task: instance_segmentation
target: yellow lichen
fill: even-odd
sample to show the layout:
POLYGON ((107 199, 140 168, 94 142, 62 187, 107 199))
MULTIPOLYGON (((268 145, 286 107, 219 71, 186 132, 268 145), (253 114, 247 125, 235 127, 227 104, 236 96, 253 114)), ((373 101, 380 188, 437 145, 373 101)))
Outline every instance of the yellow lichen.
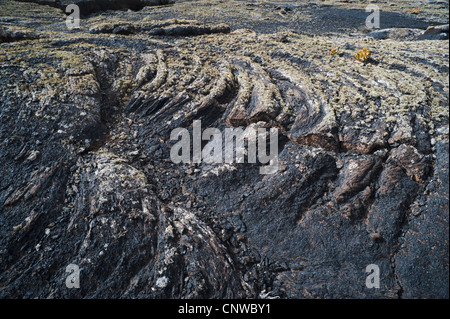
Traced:
POLYGON ((361 62, 365 62, 367 61, 371 54, 371 50, 370 50, 365 47, 364 48, 356 52, 355 59, 361 62))

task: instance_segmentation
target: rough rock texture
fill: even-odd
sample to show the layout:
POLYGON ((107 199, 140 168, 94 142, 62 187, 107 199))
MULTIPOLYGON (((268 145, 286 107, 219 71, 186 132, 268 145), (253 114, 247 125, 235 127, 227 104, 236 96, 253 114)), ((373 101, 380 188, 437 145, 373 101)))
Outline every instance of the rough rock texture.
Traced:
MULTIPOLYGON (((1 2, 0 7, 0 173, 0 298, 406 298, 448 298, 448 214, 449 176, 448 139, 449 41, 399 37, 373 38, 357 30, 365 22, 354 17, 367 15, 359 3, 328 1, 320 5, 307 1, 258 2, 254 1, 179 1, 169 6, 150 6, 138 11, 91 11, 77 30, 67 31, 60 5, 42 5, 51 2, 60 4, 65 1, 1 2), (243 126, 279 128, 279 172, 261 176, 258 164, 173 164, 170 159, 170 132, 176 127, 189 127, 199 118, 203 126, 220 128, 243 126), (315 13, 343 14, 352 23, 341 21, 344 32, 338 33, 326 21, 321 29, 302 29, 299 25, 310 25, 315 13), (367 289, 365 268, 370 264, 378 264, 381 274, 380 289, 367 289), (80 265, 80 289, 68 289, 65 284, 67 264, 80 265), (364 63, 354 59, 355 53, 364 47, 371 49, 371 57, 364 63), (252 26, 250 13, 268 18, 252 26), (330 34, 319 34, 326 28, 330 34)), ((428 1, 421 19, 405 12, 418 1, 404 1, 401 8, 394 5, 386 15, 403 17, 405 25, 387 24, 384 28, 415 28, 448 23, 448 2, 428 1)), ((83 1, 97 6, 101 1, 83 1)))

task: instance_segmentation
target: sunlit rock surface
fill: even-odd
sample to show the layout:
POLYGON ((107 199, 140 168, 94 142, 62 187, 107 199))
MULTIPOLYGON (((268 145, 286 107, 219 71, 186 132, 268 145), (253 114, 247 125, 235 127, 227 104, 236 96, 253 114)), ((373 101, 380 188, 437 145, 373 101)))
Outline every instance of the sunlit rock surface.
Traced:
POLYGON ((65 22, 64 1, 0 1, 0 298, 437 298, 448 298, 448 126, 449 54, 447 1, 428 1, 418 14, 408 13, 419 1, 382 2, 380 31, 365 30, 365 4, 337 1, 274 1, 270 2, 248 1, 140 1, 69 1, 82 7, 80 27, 69 31, 65 22), (170 132, 177 127, 192 129, 193 120, 201 120, 203 128, 251 127, 279 128, 279 171, 272 175, 260 175, 259 164, 174 164, 170 159, 170 132), (380 266, 380 289, 368 289, 365 284, 368 264, 380 266), (80 266, 80 290, 65 287, 68 264, 80 266), (372 51, 365 63, 355 60, 355 53, 365 47, 372 51), (437 29, 442 36, 425 39, 421 35, 437 29))

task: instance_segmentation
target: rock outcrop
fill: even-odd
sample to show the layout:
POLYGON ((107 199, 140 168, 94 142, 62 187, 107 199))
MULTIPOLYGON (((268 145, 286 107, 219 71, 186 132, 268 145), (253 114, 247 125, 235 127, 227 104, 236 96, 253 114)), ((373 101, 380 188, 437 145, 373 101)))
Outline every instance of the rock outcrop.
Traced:
MULTIPOLYGON (((286 32, 258 32, 230 22, 231 9, 219 23, 193 19, 184 0, 167 7, 147 7, 139 11, 90 11, 78 29, 66 30, 60 1, 5 2, 0 3, 0 99, 0 298, 448 298, 448 154, 449 40, 376 39, 363 34, 334 36, 304 34, 290 27, 286 32), (203 127, 279 128, 279 170, 275 174, 260 175, 260 164, 175 164, 170 160, 171 130, 180 127, 192 129, 193 120, 201 120, 203 127), (365 268, 370 264, 380 266, 380 289, 367 289, 365 268), (65 284, 68 264, 80 266, 80 289, 68 289, 65 284), (354 59, 355 53, 364 47, 371 49, 370 58, 363 63, 354 59), (186 18, 172 16, 186 11, 186 18)), ((241 1, 198 1, 192 10, 214 10, 226 5, 232 8, 246 7, 241 1)), ((250 7, 261 14, 273 7, 255 5, 250 7)), ((141 4, 161 4, 166 1, 134 1, 141 4)), ((95 6, 106 1, 78 1, 95 6)))

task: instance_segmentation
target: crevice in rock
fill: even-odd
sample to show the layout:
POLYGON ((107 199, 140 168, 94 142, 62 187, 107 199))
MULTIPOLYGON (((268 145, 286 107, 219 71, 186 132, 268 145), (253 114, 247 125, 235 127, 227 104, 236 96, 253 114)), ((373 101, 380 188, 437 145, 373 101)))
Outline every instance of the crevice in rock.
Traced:
POLYGON ((43 37, 43 35, 36 31, 31 29, 25 28, 5 26, 0 26, 0 43, 4 42, 8 43, 20 41, 31 40, 35 40, 43 37))

